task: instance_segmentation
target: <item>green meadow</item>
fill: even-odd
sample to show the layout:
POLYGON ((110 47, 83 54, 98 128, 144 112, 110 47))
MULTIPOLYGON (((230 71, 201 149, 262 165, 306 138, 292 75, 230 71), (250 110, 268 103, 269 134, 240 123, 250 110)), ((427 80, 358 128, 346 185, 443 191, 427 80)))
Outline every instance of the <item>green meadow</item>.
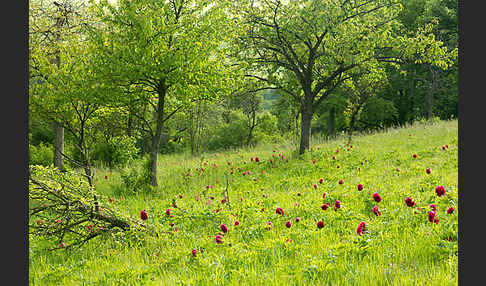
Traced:
MULTIPOLYGON (((457 120, 423 123, 370 134, 355 135, 349 146, 345 137, 328 140, 312 138, 311 149, 300 157, 293 144, 267 145, 203 154, 194 158, 187 154, 163 155, 159 158, 158 188, 129 190, 123 183, 122 175, 127 171, 96 167, 94 184, 100 197, 100 204, 139 221, 142 209, 148 213, 145 223, 156 232, 131 231, 105 234, 89 241, 80 247, 48 250, 57 246, 52 240, 29 237, 29 285, 458 285, 458 126, 457 120), (430 204, 436 205, 435 223, 429 221, 430 204), (445 194, 439 197, 435 191, 437 186, 444 186, 445 194), (405 202, 410 197, 416 204, 410 208, 405 202), (376 192, 383 199, 377 203, 372 197, 376 192), (359 235, 357 229, 362 221, 366 226, 359 235), (221 224, 227 225, 228 232, 222 233, 221 224), (217 233, 221 233, 221 243, 216 242, 217 233), (377 207, 381 215, 373 213, 373 206, 377 207), (277 208, 283 209, 283 215, 275 212, 277 208), (450 206, 454 208, 453 213, 446 213, 450 206), (318 220, 325 225, 321 228, 317 227, 318 220), (336 201, 340 201, 340 208, 335 208, 336 201), (323 211, 322 204, 330 206, 323 211)), ((126 168, 143 169, 141 159, 126 168)))

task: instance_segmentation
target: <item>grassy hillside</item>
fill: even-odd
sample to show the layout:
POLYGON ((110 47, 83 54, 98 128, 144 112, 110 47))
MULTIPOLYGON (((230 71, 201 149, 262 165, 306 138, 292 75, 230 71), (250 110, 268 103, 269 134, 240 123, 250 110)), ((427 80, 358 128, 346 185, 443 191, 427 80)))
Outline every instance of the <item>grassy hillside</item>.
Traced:
POLYGON ((29 242, 29 278, 32 285, 341 285, 457 285, 457 239, 458 157, 457 120, 390 130, 385 133, 355 137, 350 147, 342 140, 313 143, 313 149, 300 158, 287 146, 263 146, 247 150, 236 150, 193 158, 182 155, 163 156, 160 161, 159 188, 153 191, 134 191, 123 186, 120 172, 97 169, 95 181, 102 203, 136 219, 140 219, 140 211, 144 209, 148 212, 148 223, 162 233, 158 238, 147 235, 138 239, 107 236, 92 241, 77 250, 46 251, 41 249, 50 242, 33 240, 29 242), (431 203, 436 205, 436 223, 427 220, 431 203), (435 189, 444 185, 445 195, 437 196, 435 189), (360 236, 357 231, 361 221, 367 224, 360 236), (405 200, 409 196, 416 206, 408 207, 405 200), (215 241, 219 232, 224 234, 221 244, 215 241), (377 203, 372 197, 376 192, 383 199, 377 203), (372 208, 377 207, 381 215, 374 215, 372 208), (221 223, 228 227, 227 233, 223 233, 221 223), (455 209, 450 215, 446 212, 451 206, 455 209), (283 209, 283 214, 276 214, 276 208, 283 209), (340 208, 334 208, 336 200, 340 201, 340 208), (317 227, 318 220, 325 225, 321 228, 317 227), (325 210, 321 209, 324 203, 330 206, 325 210), (174 198, 177 208, 171 205, 174 198), (166 214, 168 208, 172 217, 166 214))

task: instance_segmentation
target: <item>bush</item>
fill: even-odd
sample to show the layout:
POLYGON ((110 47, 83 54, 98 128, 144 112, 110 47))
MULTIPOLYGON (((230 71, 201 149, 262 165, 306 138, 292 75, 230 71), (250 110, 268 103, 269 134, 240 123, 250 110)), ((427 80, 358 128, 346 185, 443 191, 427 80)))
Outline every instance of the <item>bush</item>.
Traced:
POLYGON ((136 146, 136 139, 132 137, 127 136, 123 136, 113 137, 108 140, 108 143, 99 144, 95 150, 93 158, 95 160, 100 161, 106 164, 110 167, 122 167, 137 157, 139 150, 136 146))
POLYGON ((136 191, 148 188, 150 188, 151 171, 151 161, 149 155, 146 154, 142 160, 142 164, 138 165, 133 165, 128 168, 123 168, 125 169, 120 170, 120 174, 124 187, 130 190, 136 191))
POLYGON ((217 127, 216 128, 213 134, 209 139, 207 148, 212 151, 220 149, 225 149, 233 147, 241 147, 245 142, 247 138, 248 134, 248 129, 246 125, 246 119, 241 112, 231 112, 231 119, 229 124, 224 123, 217 127))
POLYGON ((54 149, 52 145, 48 145, 42 142, 38 145, 39 146, 29 144, 29 165, 36 165, 49 166, 53 165, 54 155, 54 149))

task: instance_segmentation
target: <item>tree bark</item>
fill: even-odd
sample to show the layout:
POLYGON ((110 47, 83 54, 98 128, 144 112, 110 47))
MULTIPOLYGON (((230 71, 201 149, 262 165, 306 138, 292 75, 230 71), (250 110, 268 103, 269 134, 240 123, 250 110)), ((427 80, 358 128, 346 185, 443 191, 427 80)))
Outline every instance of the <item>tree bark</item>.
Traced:
POLYGON ((157 167, 158 155, 160 147, 160 143, 163 127, 163 116, 165 99, 166 89, 163 83, 158 92, 159 97, 158 100, 156 114, 155 112, 156 118, 156 127, 155 134, 152 138, 152 143, 150 155, 151 165, 151 185, 155 187, 158 186, 157 175, 157 167))
POLYGON ((61 123, 55 122, 54 121, 53 126, 53 127, 55 135, 54 154, 54 167, 57 167, 59 170, 64 171, 63 159, 64 149, 64 128, 61 123))
POLYGON ((333 107, 332 106, 329 112, 328 127, 328 136, 332 136, 334 134, 335 122, 335 108, 333 107))
POLYGON ((304 104, 302 109, 301 116, 301 134, 300 143, 299 154, 303 154, 307 149, 309 149, 310 144, 311 124, 313 113, 312 105, 310 104, 304 104))

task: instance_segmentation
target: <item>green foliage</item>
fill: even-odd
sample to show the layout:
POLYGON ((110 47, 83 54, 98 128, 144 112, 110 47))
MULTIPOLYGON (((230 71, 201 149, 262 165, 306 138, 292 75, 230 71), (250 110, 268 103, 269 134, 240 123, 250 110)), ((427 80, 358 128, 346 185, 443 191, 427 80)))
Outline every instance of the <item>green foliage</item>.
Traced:
POLYGON ((43 143, 44 142, 40 142, 40 144, 36 146, 36 145, 29 144, 29 165, 53 166, 54 150, 54 149, 52 145, 43 143))
POLYGON ((120 175, 124 189, 125 190, 136 192, 150 189, 150 184, 149 184, 151 176, 150 169, 151 171, 151 163, 149 155, 145 155, 142 160, 139 164, 132 164, 128 167, 120 169, 120 175))
POLYGON ((362 111, 358 120, 357 129, 369 129, 378 128, 382 127, 389 126, 395 121, 398 115, 398 112, 392 101, 377 97, 373 97, 368 100, 362 111))
POLYGON ((248 134, 247 120, 245 115, 240 111, 231 111, 230 116, 230 123, 226 123, 224 122, 217 126, 208 140, 207 145, 208 150, 214 150, 225 149, 233 147, 241 147, 245 142, 247 138, 248 134))
POLYGON ((93 153, 93 159, 101 162, 106 164, 111 167, 123 167, 129 163, 137 157, 139 153, 139 149, 136 145, 136 138, 123 135, 125 136, 110 137, 107 143, 102 143, 97 145, 93 153))

